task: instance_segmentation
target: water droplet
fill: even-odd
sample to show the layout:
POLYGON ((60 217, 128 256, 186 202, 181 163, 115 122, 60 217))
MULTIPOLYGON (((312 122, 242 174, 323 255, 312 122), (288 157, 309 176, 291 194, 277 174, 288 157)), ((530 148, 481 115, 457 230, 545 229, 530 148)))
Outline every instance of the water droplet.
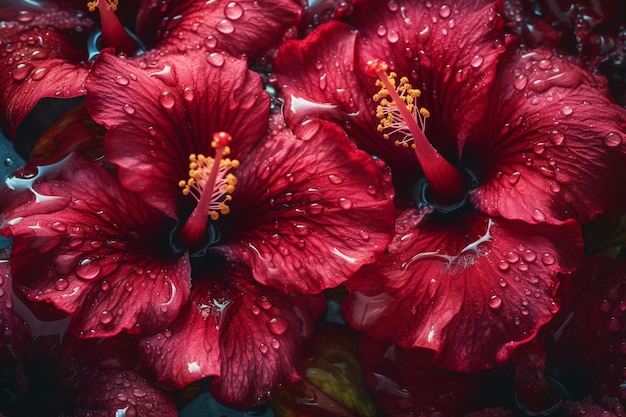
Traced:
POLYGON ((122 75, 117 75, 115 78, 115 82, 120 85, 125 86, 126 86, 129 84, 130 80, 124 76, 122 75))
POLYGON ((611 316, 607 322, 606 326, 609 331, 614 332, 618 332, 621 328, 622 327, 619 318, 615 317, 616 316, 611 316))
POLYGON ((48 69, 46 68, 39 68, 32 72, 31 79, 36 81, 40 80, 48 73, 48 69))
POLYGON ((264 343, 260 343, 259 347, 259 351, 264 354, 265 354, 269 351, 269 347, 264 343))
POLYGON ((275 349, 278 349, 280 347, 280 343, 276 338, 272 338, 272 340, 270 342, 271 347, 275 349))
POLYGON ((293 227, 294 234, 297 236, 307 236, 309 233, 309 227, 303 224, 294 224, 293 227))
POLYGON ((344 180, 340 177, 332 174, 328 176, 329 182, 336 185, 341 184, 343 181, 344 180))
POLYGON ((526 249, 522 254, 522 256, 526 262, 534 262, 537 257, 536 253, 530 249, 526 249))
POLYGON ((501 259, 498 264, 498 268, 503 271, 505 271, 509 269, 510 265, 505 259, 501 259))
POLYGON ((59 278, 55 283, 54 286, 58 291, 62 291, 68 288, 69 284, 69 282, 67 279, 63 278, 59 278))
POLYGON ((278 336, 283 334, 287 331, 288 327, 288 322, 284 319, 279 317, 275 317, 270 320, 270 321, 267 326, 271 333, 272 333, 278 336))
POLYGON ((362 240, 367 241, 370 239, 370 235, 367 231, 363 230, 360 230, 359 232, 359 236, 360 236, 362 240))
POLYGON ((14 80, 19 81, 21 81, 25 79, 30 73, 33 68, 34 67, 30 64, 25 63, 21 63, 17 65, 16 65, 12 72, 12 76, 14 80))
POLYGON ((441 6, 439 10, 439 15, 441 18, 445 18, 449 17, 451 13, 451 8, 447 5, 445 4, 441 6))
POLYGON ((390 11, 394 12, 398 10, 399 9, 399 5, 397 1, 398 0, 390 0, 387 2, 387 6, 390 11))
POLYGON ((556 261, 555 257, 551 254, 549 253, 545 253, 541 256, 541 260, 543 264, 549 266, 549 265, 553 265, 556 261))
POLYGON ((537 65, 540 69, 547 70, 551 69, 552 68, 552 64, 550 60, 546 59, 541 59, 537 65))
POLYGON ((218 40, 216 37, 212 36, 208 36, 204 39, 204 43, 208 50, 213 49, 217 46, 218 42, 218 40))
POLYGON ((163 91, 159 98, 159 101, 162 106, 167 109, 171 109, 174 106, 175 102, 175 98, 173 94, 172 94, 168 91, 163 91))
POLYGON ((17 17, 16 20, 20 22, 25 23, 32 21, 34 19, 35 15, 36 14, 31 11, 27 10, 23 10, 19 12, 17 17))
POLYGON ((546 218, 545 219, 545 214, 539 209, 535 209, 532 214, 532 219, 538 222, 544 222, 546 218))
POLYGON ((230 20, 226 19, 224 19, 217 23, 215 27, 220 33, 225 34, 230 34, 234 32, 235 28, 233 24, 230 20))
POLYGON ((211 52, 213 53, 208 54, 206 59, 210 64, 217 67, 221 67, 224 63, 225 62, 225 58, 223 54, 218 52, 211 52))
POLYGON ((561 113, 566 116, 570 115, 573 113, 573 109, 571 106, 567 105, 566 105, 561 109, 561 113))
POLYGON ((515 89, 519 91, 523 90, 526 86, 528 82, 528 79, 526 75, 522 74, 518 75, 520 76, 515 77, 513 84, 515 89))
POLYGON ((541 142, 537 143, 536 142, 533 146, 533 151, 538 155, 542 155, 545 150, 545 143, 541 142))
POLYGON ((108 291, 110 288, 110 283, 107 281, 103 281, 101 284, 101 290, 104 291, 108 291))
POLYGON ((243 15, 244 11, 243 7, 238 3, 234 1, 232 1, 227 4, 224 9, 224 13, 227 18, 231 20, 237 20, 243 15))
POLYGON ((610 132, 604 136, 604 144, 609 147, 615 147, 621 145, 622 141, 622 138, 620 134, 616 132, 610 132))
POLYGON ((108 310, 103 310, 100 316, 100 321, 102 324, 106 324, 110 323, 113 319, 113 314, 108 310))
POLYGON ((342 209, 346 209, 347 210, 352 208, 353 204, 351 200, 346 198, 340 198, 339 201, 339 205, 342 209))
POLYGON ((183 91, 183 98, 189 102, 193 100, 195 95, 194 91, 192 87, 186 87, 183 91))
POLYGON ((267 310, 271 308, 272 306, 271 302, 269 300, 266 296, 262 296, 258 301, 258 304, 265 310, 267 310))
POLYGON ((606 313, 608 313, 611 309, 612 305, 611 301, 610 301, 606 299, 603 299, 600 305, 600 310, 606 313))
POLYGON ((394 29, 392 29, 387 32, 387 40, 391 43, 396 43, 399 39, 399 33, 394 29))
POLYGON ((101 270, 101 266, 98 260, 90 258, 84 258, 77 264, 75 268, 75 272, 77 276, 83 279, 94 279, 100 274, 101 270))
POLYGON ((325 73, 319 77, 319 88, 322 90, 326 89, 327 85, 327 74, 325 73))
POLYGON ((387 34, 387 30, 385 26, 381 24, 381 25, 378 26, 376 33, 381 37, 387 34))
POLYGON ((66 227, 64 223, 60 222, 54 222, 51 227, 52 227, 52 229, 58 232, 64 232, 66 231, 66 227))
POLYGON ((123 109, 127 114, 132 115, 134 114, 136 110, 135 109, 132 105, 128 104, 124 104, 123 109))
POLYGON ((493 295, 490 299, 488 303, 489 307, 493 309, 499 309, 502 305, 502 299, 498 296, 497 295, 493 295))
POLYGON ((472 68, 477 68, 481 66, 484 60, 484 58, 483 57, 479 55, 475 55, 470 62, 470 66, 474 67, 472 68))
POLYGON ((251 308, 251 310, 252 314, 257 315, 260 313, 260 309, 257 305, 253 305, 251 308))
POLYGON ((518 262, 520 258, 518 253, 517 253, 513 251, 509 251, 505 256, 506 261, 507 261, 510 263, 514 263, 518 262))

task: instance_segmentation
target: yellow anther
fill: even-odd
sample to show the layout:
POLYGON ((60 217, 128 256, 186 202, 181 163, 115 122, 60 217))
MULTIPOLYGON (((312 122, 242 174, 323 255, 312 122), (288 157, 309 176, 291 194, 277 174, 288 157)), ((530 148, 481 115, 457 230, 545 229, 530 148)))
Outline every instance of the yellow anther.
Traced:
MULTIPOLYGON (((118 0, 105 0, 106 6, 108 10, 115 11, 117 10, 119 2, 118 0)), ((87 2, 87 7, 90 12, 94 12, 99 5, 101 0, 93 0, 95 1, 91 1, 87 2)))
POLYGON ((386 78, 385 82, 380 79, 376 79, 376 85, 380 87, 379 91, 373 95, 373 100, 379 103, 376 110, 376 116, 380 121, 376 129, 381 132, 385 131, 383 136, 386 140, 392 135, 401 138, 394 141, 395 145, 406 147, 410 146, 414 148, 413 141, 413 136, 398 106, 403 106, 411 115, 416 121, 422 133, 425 128, 425 120, 430 117, 430 113, 426 108, 417 106, 418 99, 421 95, 421 91, 413 87, 410 83, 408 77, 403 76, 397 81, 397 75, 394 71, 388 74, 384 71, 377 74, 379 77, 386 78), (396 103, 393 99, 385 84, 393 86, 396 94, 392 95, 399 97, 402 103, 396 103))

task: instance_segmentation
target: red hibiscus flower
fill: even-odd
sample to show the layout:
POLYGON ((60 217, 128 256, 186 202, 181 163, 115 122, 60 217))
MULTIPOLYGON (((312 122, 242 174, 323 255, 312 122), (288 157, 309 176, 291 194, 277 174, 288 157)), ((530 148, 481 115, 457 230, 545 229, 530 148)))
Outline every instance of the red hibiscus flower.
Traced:
POLYGON ((73 155, 53 165, 35 167, 33 162, 8 179, 2 194, 3 234, 13 236, 13 271, 17 286, 30 300, 47 301, 72 315, 72 331, 86 337, 110 336, 123 331, 144 335, 143 356, 163 381, 179 387, 206 376, 215 375, 214 394, 222 401, 242 405, 261 400, 277 385, 297 379, 297 353, 323 309, 323 297, 296 294, 316 294, 340 284, 389 245, 394 213, 378 167, 367 153, 354 149, 340 129, 329 123, 313 121, 291 133, 276 116, 268 124, 270 101, 257 75, 247 70, 246 61, 199 50, 162 58, 162 67, 145 69, 139 64, 105 52, 99 55, 87 80, 87 103, 95 119, 109 129, 105 137, 106 160, 116 165, 115 174, 73 155), (116 76, 129 81, 120 88, 116 76))
POLYGON ((396 235, 387 252, 375 264, 364 267, 346 286, 349 292, 343 308, 347 321, 358 329, 407 347, 422 347, 436 350, 434 360, 441 366, 464 371, 494 366, 507 360, 515 346, 531 339, 559 308, 554 298, 558 283, 557 272, 573 272, 580 261, 582 246, 578 222, 587 222, 601 212, 624 206, 624 144, 626 114, 607 97, 604 81, 549 50, 517 50, 513 42, 507 47, 497 2, 366 2, 356 5, 350 26, 336 22, 323 25, 306 40, 286 42, 280 49, 275 62, 276 82, 285 100, 285 115, 290 124, 318 116, 341 124, 358 145, 383 159, 391 166, 396 192, 396 235))
POLYGON ((191 0, 162 3, 152 1, 84 0, 64 0, 59 2, 41 2, 11 1, 0 4, 0 46, 3 50, 0 62, 5 69, 0 75, 0 85, 2 89, 0 122, 10 138, 14 138, 17 130, 27 115, 42 98, 70 98, 84 95, 84 81, 88 71, 90 58, 103 47, 114 47, 118 52, 149 63, 172 51, 178 52, 198 48, 223 50, 237 56, 242 55, 253 59, 280 42, 284 32, 299 20, 300 8, 290 0, 268 1, 239 0, 210 2, 191 0), (88 9, 99 10, 99 14, 89 14, 88 9))

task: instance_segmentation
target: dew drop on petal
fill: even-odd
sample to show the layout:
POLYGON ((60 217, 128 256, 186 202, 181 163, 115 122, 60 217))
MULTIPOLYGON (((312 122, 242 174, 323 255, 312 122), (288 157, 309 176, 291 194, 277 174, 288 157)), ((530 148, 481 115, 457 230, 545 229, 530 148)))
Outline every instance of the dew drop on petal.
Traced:
POLYGON ((387 40, 391 43, 396 43, 399 39, 399 33, 394 29, 392 29, 387 32, 387 40))
POLYGON ((325 73, 319 76, 319 87, 321 90, 325 90, 327 86, 327 74, 325 73))
POLYGON ((110 310, 105 310, 101 312, 100 319, 99 319, 102 324, 106 324, 110 323, 113 319, 113 315, 110 310))
POLYGON ((528 79, 526 75, 522 74, 517 77, 515 77, 513 84, 514 88, 519 91, 523 90, 526 86, 528 82, 528 79))
POLYGON ((514 185, 519 181, 521 174, 520 172, 516 171, 509 176, 509 183, 512 185, 514 185))
POLYGON ((493 295, 490 299, 488 303, 489 307, 493 309, 499 309, 502 305, 502 299, 498 296, 497 295, 493 295))
POLYGON ((223 54, 218 52, 211 52, 213 53, 208 54, 206 59, 210 64, 217 67, 221 67, 224 63, 225 62, 225 58, 223 54))
POLYGON ((484 60, 484 58, 480 55, 475 55, 470 62, 470 66, 474 67, 472 68, 477 68, 481 66, 484 60))
POLYGON ((561 112, 562 114, 567 116, 572 114, 573 113, 573 109, 571 106, 567 105, 565 105, 561 110, 561 112))
POLYGON ((622 327, 619 318, 615 317, 616 316, 611 316, 607 322, 606 326, 609 331, 614 332, 618 332, 621 328, 622 327))
POLYGON ((39 68, 32 72, 31 79, 37 81, 37 80, 41 80, 48 72, 48 69, 46 68, 39 68))
POLYGON ((130 83, 129 79, 122 75, 117 75, 115 78, 115 82, 120 85, 122 86, 126 86, 130 83))
POLYGON ((513 263, 514 263, 518 262, 520 258, 518 253, 514 252, 515 251, 511 251, 506 254, 505 258, 508 262, 513 263))
POLYGON ((194 98, 195 94, 193 88, 191 87, 186 87, 183 91, 183 96, 186 101, 191 102, 194 98))
POLYGON ((128 104, 124 104, 123 109, 127 114, 132 115, 134 114, 136 110, 135 109, 132 105, 128 104))
POLYGON ((498 263, 498 268, 503 271, 505 271, 509 269, 510 265, 505 259, 501 259, 498 263))
POLYGON ((69 281, 66 279, 64 278, 60 278, 55 282, 54 286, 56 290, 61 291, 62 291, 68 288, 69 284, 69 281))
POLYGON ((311 203, 308 207, 308 211, 309 213, 314 215, 321 214, 324 210, 324 208, 322 204, 318 203, 311 203))
POLYGON ((363 230, 360 230, 359 232, 359 236, 360 236, 362 240, 367 241, 370 239, 370 235, 367 231, 363 230))
POLYGON ((328 177, 329 182, 336 185, 341 184, 343 181, 344 180, 340 177, 336 175, 330 174, 328 177))
POLYGON ((167 109, 171 109, 173 107, 175 103, 175 99, 173 95, 169 92, 168 91, 164 91, 159 97, 159 101, 162 106, 167 109))
POLYGON ((377 35, 381 37, 386 35, 387 31, 386 27, 385 26, 381 24, 382 25, 379 25, 376 31, 377 35))
POLYGON ((208 50, 213 49, 217 46, 218 42, 218 40, 216 37, 212 36, 208 36, 204 39, 204 43, 208 50))
POLYGON ((100 274, 101 270, 101 266, 99 261, 95 259, 89 258, 84 258, 77 264, 75 268, 75 272, 77 276, 83 279, 94 279, 100 274))
POLYGON ((264 354, 266 354, 269 350, 269 348, 266 343, 260 343, 259 347, 259 351, 264 354))
POLYGON ((398 0, 388 0, 387 5, 388 9, 393 12, 397 11, 399 9, 399 5, 397 1, 398 0))
POLYGON ((275 349, 278 349, 280 347, 280 343, 276 338, 272 338, 272 340, 270 342, 271 347, 275 349))
POLYGON ((34 67, 30 64, 25 63, 21 63, 17 65, 16 65, 12 72, 12 76, 14 80, 19 81, 24 80, 30 73, 33 68, 34 67))
POLYGON ((441 6, 439 10, 439 15, 441 18, 445 18, 449 17, 451 13, 451 7, 445 4, 441 6))
POLYGON ((339 201, 339 206, 343 209, 351 209, 353 205, 353 204, 351 200, 347 198, 340 198, 339 201))
POLYGON ((621 145, 622 141, 622 138, 620 134, 616 132, 610 132, 604 136, 604 144, 609 147, 615 147, 621 145))
POLYGON ((551 254, 549 253, 545 253, 541 256, 541 260, 543 264, 549 266, 549 265, 553 265, 556 261, 555 257, 551 254))
POLYGON ((542 222, 546 220, 545 215, 541 210, 537 209, 535 209, 532 214, 533 221, 534 220, 538 222, 542 222))
POLYGON ((251 310, 252 314, 257 315, 260 313, 260 309, 259 306, 255 305, 254 304, 251 308, 251 310))
POLYGON ((231 1, 226 5, 224 9, 224 13, 227 18, 231 20, 235 20, 239 19, 243 15, 244 11, 243 7, 238 3, 235 1, 231 1))
POLYGON ((562 144, 564 140, 564 136, 561 132, 554 130, 551 135, 550 138, 553 144, 558 145, 562 144))
POLYGON ((285 319, 278 317, 273 317, 269 322, 267 326, 271 333, 278 336, 283 334, 287 331, 288 327, 288 323, 285 319))
POLYGON ((215 27, 220 33, 225 34, 230 34, 234 32, 235 28, 233 24, 230 20, 226 19, 222 19, 221 21, 217 23, 215 27))
POLYGON ((109 282, 105 280, 106 281, 102 281, 101 286, 100 285, 102 291, 108 291, 110 288, 110 284, 109 282))
POLYGON ((267 310, 271 308, 272 306, 272 304, 266 296, 262 296, 258 301, 258 304, 265 310, 267 310))
POLYGON ((297 236, 307 236, 309 233, 309 227, 303 224, 294 224, 293 227, 294 234, 297 236))

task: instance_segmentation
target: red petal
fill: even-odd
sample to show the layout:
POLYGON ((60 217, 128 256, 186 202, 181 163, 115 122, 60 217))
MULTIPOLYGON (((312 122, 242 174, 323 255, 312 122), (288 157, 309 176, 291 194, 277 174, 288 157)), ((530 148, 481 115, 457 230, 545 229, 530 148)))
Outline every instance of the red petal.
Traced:
MULTIPOLYGON (((275 119, 270 130, 275 134, 267 137, 260 146, 241 162, 238 187, 233 196, 230 219, 239 230, 232 240, 225 236, 226 244, 217 248, 231 259, 243 260, 251 266, 256 281, 287 291, 314 293, 340 284, 364 264, 372 262, 386 247, 391 237, 394 215, 392 203, 385 197, 385 186, 378 168, 370 156, 362 151, 354 149, 340 129, 329 123, 312 120, 297 128, 294 135, 280 124, 282 120, 275 119)), ((229 223, 220 228, 228 233, 229 223)))
POLYGON ((8 70, 0 71, 0 85, 2 92, 0 96, 0 119, 9 137, 13 138, 18 127, 40 99, 45 97, 58 98, 70 98, 86 94, 83 83, 88 71, 83 64, 87 60, 86 35, 92 28, 93 22, 71 6, 66 9, 48 3, 45 7, 29 9, 27 4, 15 4, 0 10, 0 16, 4 23, 0 29, 0 38, 3 42, 4 53, 0 57, 0 65, 8 70))
POLYGON ((490 100, 498 104, 500 111, 492 112, 485 122, 478 125, 467 143, 465 159, 474 159, 471 168, 484 178, 482 186, 472 192, 472 201, 478 209, 487 213, 534 223, 544 221, 555 223, 571 217, 584 224, 600 213, 626 207, 626 199, 622 190, 626 187, 626 177, 622 174, 626 159, 626 111, 613 103, 606 94, 605 83, 569 61, 546 50, 533 50, 513 56, 503 68, 490 100))
POLYGON ((366 267, 345 285, 350 291, 344 310, 348 321, 373 336, 393 341, 403 346, 428 348, 436 351, 435 362, 446 368, 463 371, 492 367, 507 360, 515 346, 532 338, 539 328, 551 318, 559 308, 553 298, 558 282, 556 272, 571 272, 578 264, 582 247, 579 228, 573 221, 556 226, 544 224, 534 225, 486 217, 475 213, 467 213, 446 221, 433 214, 424 218, 422 213, 410 209, 401 214, 396 224, 396 236, 389 249, 376 263, 366 267))
POLYGON ((251 59, 259 56, 271 47, 279 44, 287 30, 296 24, 299 19, 301 9, 293 1, 285 0, 260 1, 256 0, 220 0, 207 2, 190 0, 161 4, 150 0, 142 2, 137 20, 137 32, 148 46, 152 47, 158 45, 159 49, 168 48, 175 51, 188 51, 200 46, 211 50, 216 49, 223 50, 235 56, 245 56, 251 59))
POLYGON ((3 220, 1 233, 13 236, 12 266, 15 283, 31 300, 51 302, 58 308, 71 314, 73 318, 72 329, 83 336, 109 336, 124 330, 134 333, 158 331, 171 322, 189 293, 190 266, 187 257, 168 256, 170 231, 174 222, 143 202, 134 194, 120 187, 115 178, 94 163, 87 163, 68 156, 64 161, 45 167, 28 166, 20 173, 8 179, 2 193, 3 220))
POLYGON ((191 300, 175 322, 165 332, 143 340, 141 344, 147 361, 154 368, 161 381, 180 387, 206 376, 214 375, 218 377, 212 384, 212 393, 219 400, 232 405, 247 406, 266 400, 268 395, 279 386, 299 379, 298 369, 304 342, 312 334, 314 322, 321 316, 324 305, 323 296, 285 295, 271 288, 260 286, 251 279, 250 271, 244 267, 229 267, 216 273, 208 270, 199 271, 194 278, 191 300))
POLYGON ((245 154, 252 144, 264 136, 267 129, 269 101, 257 74, 247 70, 246 62, 217 53, 206 54, 202 51, 189 51, 184 55, 169 55, 160 59, 158 67, 143 69, 136 63, 105 53, 99 55, 86 82, 88 90, 87 104, 95 120, 110 129, 105 138, 105 148, 108 159, 120 167, 120 180, 125 187, 136 192, 147 202, 162 210, 172 217, 176 216, 176 202, 183 197, 177 182, 188 179, 189 154, 193 153, 214 154, 210 144, 213 133, 221 130, 233 135, 232 158, 245 154))
MULTIPOLYGON (((504 34, 499 2, 491 0, 464 0, 452 2, 441 0, 415 3, 402 7, 396 2, 363 2, 356 5, 352 24, 360 31, 356 46, 355 70, 362 75, 369 60, 376 59, 383 60, 390 64, 390 70, 397 72, 399 76, 407 76, 414 86, 422 90, 420 104, 430 111, 431 116, 427 123, 426 134, 433 145, 443 154, 458 155, 469 131, 489 110, 485 96, 495 79, 497 62, 503 50, 504 34)), ((363 77, 371 94, 378 90, 372 77, 363 77)))

